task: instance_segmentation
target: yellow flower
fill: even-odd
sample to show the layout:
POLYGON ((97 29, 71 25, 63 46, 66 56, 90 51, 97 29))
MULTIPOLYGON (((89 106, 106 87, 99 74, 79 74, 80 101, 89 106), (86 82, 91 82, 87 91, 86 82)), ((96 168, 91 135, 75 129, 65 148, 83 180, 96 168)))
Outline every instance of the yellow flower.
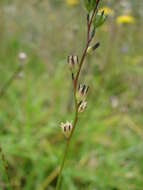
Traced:
POLYGON ((72 6, 77 5, 79 2, 79 0, 66 0, 67 5, 72 6))
POLYGON ((103 10, 104 12, 105 15, 113 16, 114 15, 114 11, 110 8, 108 7, 104 7, 100 9, 99 8, 99 12, 100 14, 103 10))
POLYGON ((135 18, 133 16, 127 15, 121 15, 123 16, 118 16, 116 19, 117 24, 121 25, 122 24, 133 24, 135 22, 135 18))

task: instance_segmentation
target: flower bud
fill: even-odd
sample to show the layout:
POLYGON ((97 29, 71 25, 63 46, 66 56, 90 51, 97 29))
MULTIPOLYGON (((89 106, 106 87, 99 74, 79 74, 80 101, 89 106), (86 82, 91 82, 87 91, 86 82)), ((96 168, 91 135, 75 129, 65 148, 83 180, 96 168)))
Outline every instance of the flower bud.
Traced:
POLYGON ((87 102, 85 101, 81 101, 78 108, 78 113, 82 113, 86 108, 87 106, 87 102))
POLYGON ((91 54, 93 52, 92 47, 93 46, 89 46, 87 50, 87 54, 91 54))
POLYGON ((61 126, 62 131, 66 138, 69 138, 73 127, 72 125, 73 124, 67 121, 66 123, 61 123, 60 128, 61 126))
POLYGON ((98 42, 93 46, 89 46, 87 50, 87 54, 92 54, 100 45, 100 43, 98 42))
POLYGON ((100 13, 99 11, 97 14, 94 20, 93 19, 93 24, 95 28, 97 28, 103 25, 107 18, 108 17, 104 14, 104 10, 100 13))

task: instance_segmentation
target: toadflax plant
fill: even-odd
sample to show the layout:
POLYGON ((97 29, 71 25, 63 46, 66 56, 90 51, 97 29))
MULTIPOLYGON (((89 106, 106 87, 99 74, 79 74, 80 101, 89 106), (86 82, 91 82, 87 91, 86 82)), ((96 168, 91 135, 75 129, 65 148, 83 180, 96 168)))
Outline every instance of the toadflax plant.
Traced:
POLYGON ((99 42, 94 44, 93 40, 97 29, 98 28, 105 22, 106 18, 106 17, 103 10, 102 12, 98 11, 99 3, 102 0, 83 0, 87 13, 87 37, 85 46, 82 55, 80 59, 76 55, 72 55, 68 56, 68 60, 67 61, 71 72, 73 88, 74 104, 74 111, 75 113, 74 118, 72 123, 67 121, 66 123, 61 123, 61 125, 60 126, 65 137, 66 145, 65 144, 65 149, 59 172, 59 174, 56 186, 56 190, 59 190, 60 188, 62 173, 67 156, 68 150, 69 150, 69 146, 79 118, 79 114, 83 112, 86 109, 87 103, 86 99, 89 88, 89 86, 84 84, 79 84, 79 78, 81 71, 83 65, 87 54, 91 53, 91 52, 96 50, 99 46, 99 42), (90 45, 92 41, 94 45, 90 45))

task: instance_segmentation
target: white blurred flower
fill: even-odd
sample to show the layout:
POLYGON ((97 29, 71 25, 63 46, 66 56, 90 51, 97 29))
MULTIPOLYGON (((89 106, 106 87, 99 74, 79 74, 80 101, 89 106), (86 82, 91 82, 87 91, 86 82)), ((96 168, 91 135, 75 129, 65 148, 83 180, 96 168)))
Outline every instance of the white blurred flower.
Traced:
POLYGON ((117 108, 119 104, 119 101, 117 97, 113 96, 111 96, 110 99, 112 108, 117 108))
POLYGON ((24 62, 27 58, 27 54, 24 52, 20 52, 18 56, 19 60, 22 62, 24 62))

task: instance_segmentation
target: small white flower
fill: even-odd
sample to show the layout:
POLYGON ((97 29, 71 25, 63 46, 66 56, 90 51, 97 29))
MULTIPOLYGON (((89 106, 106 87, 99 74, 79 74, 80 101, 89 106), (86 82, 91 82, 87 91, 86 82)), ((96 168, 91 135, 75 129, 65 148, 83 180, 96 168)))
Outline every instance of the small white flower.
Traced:
POLYGON ((27 56, 25 52, 20 52, 18 56, 20 61, 22 61, 22 62, 26 60, 27 58, 27 56))
POLYGON ((86 101, 82 101, 79 105, 78 110, 79 113, 81 113, 85 110, 87 106, 87 102, 86 101))
POLYGON ((72 125, 73 124, 67 121, 66 123, 61 123, 60 128, 61 126, 62 131, 66 138, 69 138, 73 127, 72 125))

